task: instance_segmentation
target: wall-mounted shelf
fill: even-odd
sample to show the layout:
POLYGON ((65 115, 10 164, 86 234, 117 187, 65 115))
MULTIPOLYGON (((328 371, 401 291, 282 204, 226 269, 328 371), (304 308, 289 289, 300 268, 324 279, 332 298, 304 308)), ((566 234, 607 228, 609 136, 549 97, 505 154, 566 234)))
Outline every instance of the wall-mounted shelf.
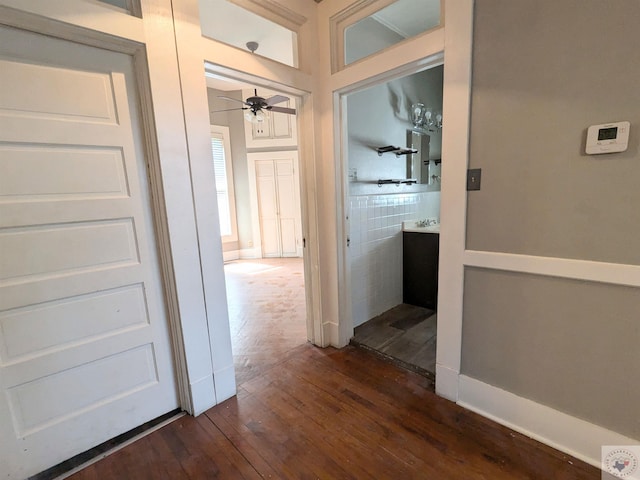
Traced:
POLYGON ((402 184, 408 185, 417 184, 417 180, 415 179, 379 179, 377 183, 380 188, 384 185, 390 184, 394 184, 398 187, 401 183, 402 184))
POLYGON ((379 156, 382 156, 383 153, 394 153, 398 157, 404 155, 408 155, 418 153, 418 150, 414 149, 406 148, 402 148, 394 146, 389 145, 384 147, 378 147, 376 150, 379 156))

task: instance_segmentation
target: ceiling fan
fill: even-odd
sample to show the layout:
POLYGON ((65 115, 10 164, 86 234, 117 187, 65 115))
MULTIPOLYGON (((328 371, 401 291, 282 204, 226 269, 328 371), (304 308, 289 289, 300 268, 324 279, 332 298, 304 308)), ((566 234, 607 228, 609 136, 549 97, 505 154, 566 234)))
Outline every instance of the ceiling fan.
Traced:
POLYGON ((236 110, 248 110, 245 113, 245 118, 250 122, 255 123, 264 121, 264 114, 263 110, 288 114, 296 114, 296 110, 292 108, 277 106, 275 105, 289 100, 289 98, 282 95, 276 95, 266 99, 257 95, 257 89, 254 89, 254 96, 248 98, 244 101, 225 96, 218 96, 218 98, 243 103, 243 107, 214 111, 213 113, 236 110))

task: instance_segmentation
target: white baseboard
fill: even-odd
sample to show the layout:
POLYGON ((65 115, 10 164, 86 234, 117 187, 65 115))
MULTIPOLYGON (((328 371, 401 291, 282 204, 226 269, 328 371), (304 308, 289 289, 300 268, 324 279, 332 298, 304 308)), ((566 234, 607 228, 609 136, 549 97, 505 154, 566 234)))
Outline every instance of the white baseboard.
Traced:
POLYGON ((262 256, 261 254, 261 250, 256 248, 246 248, 248 249, 243 249, 239 250, 239 258, 242 259, 250 259, 261 258, 262 256))
POLYGON ((216 405, 216 393, 212 376, 208 375, 190 384, 191 395, 192 399, 192 405, 189 413, 195 416, 199 415, 210 408, 216 405))
POLYGON ((459 375, 459 395, 458 404, 525 435, 601 469, 601 445, 638 445, 640 440, 630 438, 522 397, 472 378, 459 375))
POLYGON ((223 258, 224 262, 226 262, 236 260, 240 258, 239 251, 237 250, 231 250, 229 251, 223 251, 223 258))
POLYGON ((323 324, 324 334, 324 338, 329 340, 328 344, 336 348, 341 348, 348 344, 350 339, 346 339, 346 343, 340 343, 340 329, 338 324, 334 322, 326 322, 323 324))
POLYGON ((436 394, 454 402, 458 400, 458 387, 459 372, 456 371, 442 364, 436 364, 436 394))
POLYGON ((214 378, 216 402, 218 404, 236 395, 236 389, 235 370, 233 364, 214 372, 214 378))

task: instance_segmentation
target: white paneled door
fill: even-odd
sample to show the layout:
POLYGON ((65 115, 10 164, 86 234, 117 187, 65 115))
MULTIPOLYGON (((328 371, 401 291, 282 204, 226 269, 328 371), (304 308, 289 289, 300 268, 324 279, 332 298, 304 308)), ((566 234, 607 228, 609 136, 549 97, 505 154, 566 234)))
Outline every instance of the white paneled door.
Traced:
POLYGON ((0 28, 0 469, 2 478, 22 478, 32 475, 165 413, 179 407, 169 332, 158 265, 145 159, 141 140, 132 57, 125 55, 8 28, 0 28))
POLYGON ((257 198, 261 234, 262 250, 262 257, 294 257, 302 255, 300 240, 301 235, 300 202, 298 178, 296 171, 297 167, 297 152, 278 152, 273 154, 268 153, 252 154, 255 167, 257 198))

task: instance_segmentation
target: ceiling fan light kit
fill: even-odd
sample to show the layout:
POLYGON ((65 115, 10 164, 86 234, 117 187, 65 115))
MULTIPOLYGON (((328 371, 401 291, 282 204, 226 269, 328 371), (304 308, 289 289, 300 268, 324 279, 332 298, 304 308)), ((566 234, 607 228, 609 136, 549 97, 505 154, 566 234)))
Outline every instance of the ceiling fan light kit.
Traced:
POLYGON ((244 114, 245 119, 251 123, 262 123, 265 119, 265 114, 260 110, 259 110, 255 112, 255 113, 251 111, 246 111, 244 114))
POLYGON ((250 41, 246 43, 246 45, 247 49, 253 53, 258 49, 259 45, 259 43, 255 41, 250 41))
MULTIPOLYGON (((217 110, 211 113, 233 110, 247 110, 244 115, 246 120, 252 123, 256 123, 263 122, 265 118, 265 113, 269 111, 294 115, 297 113, 294 108, 274 106, 290 99, 282 95, 275 95, 267 99, 257 96, 257 89, 254 89, 254 96, 248 98, 244 101, 225 96, 218 96, 218 98, 242 103, 245 106, 234 109, 217 110)), ((249 43, 258 43, 256 42, 248 42, 247 45, 249 49, 249 43)))

